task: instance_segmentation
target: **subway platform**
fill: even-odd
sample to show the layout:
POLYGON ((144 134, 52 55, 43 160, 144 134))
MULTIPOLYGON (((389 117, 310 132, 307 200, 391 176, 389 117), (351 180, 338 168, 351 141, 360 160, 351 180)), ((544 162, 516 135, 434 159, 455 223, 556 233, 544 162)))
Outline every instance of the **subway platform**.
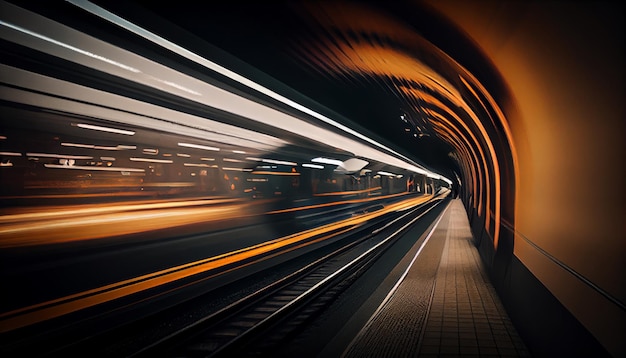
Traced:
POLYGON ((514 327, 491 283, 484 265, 474 244, 465 209, 459 199, 452 200, 420 253, 420 259, 415 261, 346 350, 342 357, 529 357, 530 353, 514 327), (420 267, 421 254, 431 259, 441 252, 439 264, 433 267, 431 275, 420 267))

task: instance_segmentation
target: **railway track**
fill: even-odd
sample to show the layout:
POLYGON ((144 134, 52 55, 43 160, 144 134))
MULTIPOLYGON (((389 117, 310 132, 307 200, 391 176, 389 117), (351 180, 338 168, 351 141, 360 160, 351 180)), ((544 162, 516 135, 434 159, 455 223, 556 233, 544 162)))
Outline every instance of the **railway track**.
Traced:
POLYGON ((392 220, 380 224, 368 234, 363 234, 337 249, 275 282, 233 303, 178 330, 131 355, 133 357, 215 357, 238 356, 264 356, 294 336, 338 295, 376 260, 410 226, 442 201, 435 200, 407 211, 392 220))

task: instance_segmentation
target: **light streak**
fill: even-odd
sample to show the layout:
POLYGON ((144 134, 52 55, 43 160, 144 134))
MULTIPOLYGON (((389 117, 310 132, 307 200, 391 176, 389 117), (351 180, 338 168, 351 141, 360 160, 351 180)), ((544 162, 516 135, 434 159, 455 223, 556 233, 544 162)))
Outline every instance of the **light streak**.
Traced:
POLYGON ((193 167, 202 167, 213 168, 217 168, 217 166, 216 165, 212 165, 201 163, 184 163, 184 166, 193 167))
POLYGON ((218 151, 221 149, 220 148, 203 145, 195 144, 191 143, 179 142, 178 145, 182 147, 192 148, 205 150, 214 151, 218 151))
POLYGON ((259 175, 267 175, 286 176, 297 176, 301 175, 300 173, 296 172, 282 172, 262 171, 252 171, 251 175, 252 174, 259 175))
POLYGON ((134 172, 145 172, 145 169, 136 168, 114 167, 90 166, 65 165, 53 164, 44 164, 45 168, 58 169, 80 170, 95 171, 99 171, 134 172))
POLYGON ((92 58, 99 60, 123 69, 135 73, 142 72, 135 68, 121 63, 105 57, 76 47, 32 31, 13 24, 8 23, 4 21, 0 20, 0 24, 6 27, 10 28, 37 38, 54 44, 73 51, 92 58))
MULTIPOLYGON (((416 197, 403 202, 391 204, 385 209, 365 214, 279 238, 193 262, 166 269, 96 288, 0 314, 0 333, 7 332, 45 320, 57 317, 122 297, 177 281, 184 278, 207 272, 252 258, 273 253, 277 255, 284 252, 277 251, 298 243, 304 245, 325 240, 338 235, 337 230, 347 231, 383 214, 403 208, 409 205, 415 206, 429 200, 432 196, 416 197), (315 239, 309 243, 304 241, 310 239, 315 239)), ((153 220, 162 215, 173 215, 173 211, 167 210, 163 213, 135 214, 154 222, 160 220, 153 220)), ((110 227, 116 225, 106 225, 110 227)))
POLYGON ((321 157, 311 159, 312 162, 327 164, 332 165, 340 165, 344 162, 343 161, 335 159, 321 157))
POLYGON ((132 158, 128 158, 132 161, 141 162, 160 163, 167 163, 165 164, 173 163, 173 160, 165 159, 156 159, 148 158, 134 157, 130 157, 132 158))
POLYGON ((115 128, 100 126, 80 123, 75 125, 80 128, 93 130, 106 132, 120 134, 132 136, 136 133, 134 131, 126 130, 115 128))
POLYGON ((82 156, 76 155, 62 154, 40 153, 29 153, 31 152, 25 154, 30 157, 36 157, 40 158, 44 157, 49 158, 70 159, 75 159, 84 160, 93 159, 93 157, 89 156, 82 156))
POLYGON ((261 159, 261 161, 266 163, 283 165, 292 166, 296 166, 299 164, 294 162, 288 161, 277 160, 269 159, 261 159))

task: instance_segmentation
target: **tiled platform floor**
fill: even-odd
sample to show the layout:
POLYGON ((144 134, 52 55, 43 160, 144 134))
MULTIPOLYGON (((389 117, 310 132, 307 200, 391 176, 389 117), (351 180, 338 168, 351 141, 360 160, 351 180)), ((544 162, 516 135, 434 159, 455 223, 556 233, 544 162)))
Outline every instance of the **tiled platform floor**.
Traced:
POLYGON ((490 281, 473 241, 466 213, 460 200, 453 200, 432 235, 427 245, 436 245, 438 240, 445 240, 438 268, 430 285, 424 287, 424 278, 412 267, 394 293, 352 344, 352 348, 343 355, 349 357, 460 357, 526 357, 530 355, 507 315, 490 281), (425 287, 429 287, 430 303, 416 297, 424 297, 424 293, 417 293, 425 287))

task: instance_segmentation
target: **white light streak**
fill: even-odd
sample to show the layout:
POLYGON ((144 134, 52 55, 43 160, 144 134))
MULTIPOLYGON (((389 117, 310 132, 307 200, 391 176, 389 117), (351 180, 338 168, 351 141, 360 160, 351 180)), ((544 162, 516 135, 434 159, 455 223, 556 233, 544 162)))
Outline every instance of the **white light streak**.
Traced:
POLYGON ((22 155, 21 153, 15 152, 0 152, 0 155, 4 156, 8 156, 21 157, 22 155))
POLYGON ((154 79, 169 86, 176 88, 183 91, 197 96, 201 96, 202 94, 198 92, 181 85, 170 81, 164 80, 154 77, 154 79))
POLYGON ((171 160, 159 159, 145 158, 135 157, 131 157, 130 159, 131 161, 142 162, 161 163, 173 163, 173 161, 171 160))
POLYGON ((26 155, 30 157, 49 158, 71 159, 93 159, 93 157, 89 156, 82 156, 76 155, 62 154, 40 153, 26 153, 26 155))
POLYGON ((44 164, 45 168, 62 169, 84 170, 95 171, 108 171, 131 172, 145 172, 145 169, 135 168, 109 167, 93 166, 73 166, 53 164, 44 164))
POLYGON ((261 159, 262 162, 273 164, 284 165, 293 166, 297 166, 298 164, 294 162, 278 160, 268 159, 261 159))
POLYGON ((343 161, 329 158, 318 157, 310 160, 313 162, 334 165, 340 165, 344 162, 343 161))
POLYGON ((304 167, 305 167, 317 169, 324 169, 324 166, 315 164, 313 164, 306 163, 301 165, 304 167))
POLYGON ((252 169, 244 168, 225 167, 222 167, 222 170, 229 171, 249 172, 252 171, 252 169))
POLYGON ((107 132, 126 135, 132 136, 136 133, 133 131, 114 128, 101 126, 87 124, 79 123, 77 126, 84 129, 88 129, 93 130, 107 132))
POLYGON ((5 22, 0 19, 0 24, 4 26, 43 40, 84 55, 107 63, 131 72, 136 73, 140 73, 141 71, 135 68, 121 63, 105 57, 73 46, 38 33, 29 30, 16 25, 5 22))
POLYGON ((218 151, 221 149, 214 147, 196 144, 180 142, 177 144, 182 147, 192 148, 205 150, 214 151, 218 151))
POLYGON ((184 163, 184 166, 193 167, 201 167, 214 168, 218 167, 216 165, 212 165, 201 163, 184 163))
POLYGON ((66 142, 62 142, 61 145, 62 146, 72 147, 83 148, 93 149, 95 146, 96 145, 84 144, 70 143, 66 142))

